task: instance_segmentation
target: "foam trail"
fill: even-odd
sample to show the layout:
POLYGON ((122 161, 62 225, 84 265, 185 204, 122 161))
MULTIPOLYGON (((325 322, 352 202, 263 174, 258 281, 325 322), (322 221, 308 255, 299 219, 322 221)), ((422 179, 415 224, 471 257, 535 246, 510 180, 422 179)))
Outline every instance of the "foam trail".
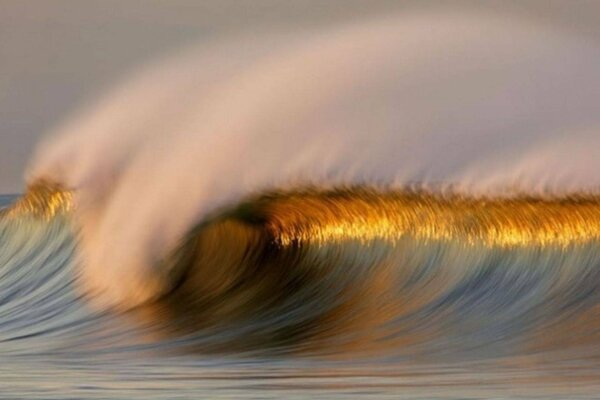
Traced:
POLYGON ((214 212, 249 195, 275 188, 294 188, 304 185, 335 186, 365 183, 400 187, 415 182, 447 185, 472 194, 508 195, 517 191, 574 192, 598 190, 600 159, 594 155, 600 144, 600 86, 600 47, 595 37, 577 35, 548 26, 482 13, 445 15, 432 12, 392 16, 316 33, 277 34, 218 44, 188 53, 150 70, 63 129, 56 137, 41 147, 31 169, 28 181, 51 180, 76 190, 85 261, 82 277, 88 289, 105 294, 98 299, 108 305, 134 306, 170 290, 169 272, 156 264, 193 226, 214 212))

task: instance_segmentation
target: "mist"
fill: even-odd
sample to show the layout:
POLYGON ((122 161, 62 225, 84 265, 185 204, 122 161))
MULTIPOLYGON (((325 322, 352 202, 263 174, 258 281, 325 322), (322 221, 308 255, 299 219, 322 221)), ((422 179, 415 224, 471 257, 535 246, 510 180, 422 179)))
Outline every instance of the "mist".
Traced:
POLYGON ((87 290, 98 293, 105 304, 129 307, 157 297, 169 290, 168 273, 157 263, 177 245, 186 232, 216 211, 233 206, 248 196, 272 190, 288 190, 310 185, 321 187, 366 185, 397 189, 412 185, 439 191, 448 188, 472 196, 509 196, 519 193, 549 196, 598 191, 600 159, 596 154, 600 140, 600 84, 600 49, 596 37, 528 19, 481 11, 438 12, 432 9, 381 16, 317 29, 291 28, 229 37, 187 48, 138 72, 92 106, 75 115, 40 145, 28 171, 28 183, 47 179, 75 191, 82 241, 82 277, 87 290))

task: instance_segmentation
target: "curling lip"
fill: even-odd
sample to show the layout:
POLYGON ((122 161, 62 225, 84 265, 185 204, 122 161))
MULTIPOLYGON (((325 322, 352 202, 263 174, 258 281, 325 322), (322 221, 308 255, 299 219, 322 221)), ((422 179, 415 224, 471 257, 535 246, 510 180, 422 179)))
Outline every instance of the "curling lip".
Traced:
MULTIPOLYGON (((272 192, 246 201, 232 208, 232 213, 253 213, 253 218, 262 220, 274 243, 284 247, 307 243, 323 244, 331 241, 354 240, 364 243, 374 240, 394 241, 404 236, 410 236, 418 240, 460 241, 466 245, 481 245, 507 247, 516 246, 566 246, 600 240, 600 196, 592 194, 575 194, 559 197, 520 195, 508 198, 476 197, 453 193, 445 194, 422 190, 384 190, 367 187, 354 187, 328 190, 308 189, 285 192, 272 192)), ((50 219, 59 214, 68 214, 74 209, 74 193, 55 183, 40 181, 30 186, 25 195, 3 213, 8 216, 31 215, 39 218, 50 219)))

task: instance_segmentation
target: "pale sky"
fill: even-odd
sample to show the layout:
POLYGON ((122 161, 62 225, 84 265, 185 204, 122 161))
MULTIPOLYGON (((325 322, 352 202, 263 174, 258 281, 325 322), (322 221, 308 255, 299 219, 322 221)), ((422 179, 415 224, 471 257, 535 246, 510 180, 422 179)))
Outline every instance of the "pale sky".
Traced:
MULTIPOLYGON (((52 0, 0 0, 0 194, 22 192, 24 171, 36 142, 85 104, 91 102, 126 75, 130 71, 184 46, 224 34, 266 29, 270 27, 315 26, 398 10, 439 6, 437 1, 363 0, 132 0, 52 0)), ((492 8, 504 13, 513 13, 533 19, 543 19, 600 39, 600 0, 493 1, 443 1, 443 7, 492 8)))

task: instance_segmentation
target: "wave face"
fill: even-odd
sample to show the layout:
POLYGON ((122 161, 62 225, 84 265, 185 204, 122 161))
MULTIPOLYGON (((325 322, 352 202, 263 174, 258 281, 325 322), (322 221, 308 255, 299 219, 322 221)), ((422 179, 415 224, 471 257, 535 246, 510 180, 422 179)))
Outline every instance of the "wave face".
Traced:
POLYGON ((29 169, 29 191, 0 213, 0 375, 0 388, 11 397, 46 398, 54 390, 77 397, 99 398, 116 389, 132 398, 162 398, 169 389, 184 397, 301 397, 311 390, 323 397, 487 398, 500 396, 531 398, 589 398, 597 396, 600 379, 600 183, 598 149, 600 55, 598 38, 528 21, 485 13, 438 14, 433 11, 392 16, 315 32, 278 32, 192 49, 147 70, 89 110, 81 113, 41 146, 29 169))
POLYGON ((55 185, 39 184, 1 213, 0 357, 11 370, 0 370, 3 375, 28 371, 26 381, 17 379, 1 385, 9 394, 41 399, 53 390, 85 397, 103 396, 115 385, 135 398, 165 394, 155 388, 208 395, 219 393, 213 382, 224 380, 237 398, 257 394, 290 397, 299 385, 313 387, 331 397, 350 398, 366 390, 379 398, 401 394, 415 399, 439 390, 441 398, 463 398, 474 391, 485 397, 503 388, 519 388, 521 396, 590 397, 599 390, 600 342, 600 200, 599 196, 479 198, 415 191, 386 191, 365 187, 329 189, 308 188, 289 192, 272 192, 250 197, 205 219, 187 234, 162 262, 161 269, 172 273, 170 291, 157 300, 124 313, 105 312, 83 300, 78 282, 81 271, 76 253, 79 239, 73 194, 55 185), (38 363, 52 363, 61 383, 50 382, 38 363), (38 392, 24 391, 33 381, 38 392), (147 376, 158 376, 149 387, 147 376), (272 378, 283 382, 270 388, 272 378), (115 368, 122 376, 115 382, 115 368))
MULTIPOLYGON (((499 355, 523 354, 549 346, 584 347, 587 342, 595 348, 599 323, 593 316, 600 300, 599 285, 600 198, 535 199, 523 198, 496 200, 431 195, 426 193, 382 192, 361 187, 327 191, 309 190, 291 193, 278 193, 252 199, 199 225, 175 252, 172 271, 184 271, 180 283, 157 307, 175 320, 169 326, 193 333, 207 326, 219 332, 214 336, 224 349, 273 345, 277 351, 356 356, 385 351, 385 355, 430 358, 474 353, 476 357, 499 355), (584 324, 578 334, 573 318, 584 324), (570 326, 562 333, 561 326, 570 326)), ((200 346, 205 351, 216 344, 200 346)))

